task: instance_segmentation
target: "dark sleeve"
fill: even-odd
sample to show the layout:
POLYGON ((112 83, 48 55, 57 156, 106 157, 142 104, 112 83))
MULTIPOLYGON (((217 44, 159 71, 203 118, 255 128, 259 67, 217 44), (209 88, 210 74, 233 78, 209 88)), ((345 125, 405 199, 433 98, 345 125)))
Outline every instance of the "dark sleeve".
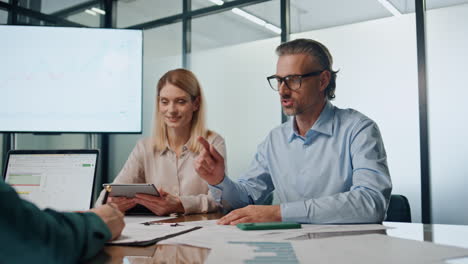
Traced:
POLYGON ((41 210, 31 203, 19 198, 15 190, 0 180, 0 263, 73 263, 90 258, 100 251, 104 245, 111 237, 111 233, 103 221, 95 213, 63 213, 48 209, 41 210))

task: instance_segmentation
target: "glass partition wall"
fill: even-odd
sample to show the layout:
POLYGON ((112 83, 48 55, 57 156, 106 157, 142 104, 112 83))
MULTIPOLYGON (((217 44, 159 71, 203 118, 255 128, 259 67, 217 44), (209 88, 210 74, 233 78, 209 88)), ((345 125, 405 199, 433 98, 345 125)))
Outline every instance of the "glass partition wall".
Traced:
POLYGON ((161 27, 145 30, 144 35, 143 84, 143 133, 138 135, 109 135, 109 180, 112 181, 118 174, 138 140, 143 137, 147 137, 151 136, 153 126, 156 97, 156 86, 159 79, 163 74, 169 70, 182 67, 181 62, 181 46, 182 28, 181 23, 176 23, 161 27))
POLYGON ((0 25, 7 24, 8 18, 8 12, 4 11, 5 10, 0 10, 0 25))
MULTIPOLYGON (((136 0, 132 1, 52 1, 42 0, 28 6, 19 6, 35 11, 26 15, 17 13, 7 0, 0 4, 0 23, 69 26, 135 28, 144 29, 143 130, 142 135, 102 135, 106 144, 107 169, 102 178, 110 182, 119 172, 138 139, 151 134, 157 80, 167 70, 179 67, 189 68, 198 76, 205 91, 207 102, 208 126, 223 136, 227 142, 229 176, 238 178, 249 164, 258 145, 272 128, 281 124, 281 109, 277 94, 268 87, 265 77, 275 72, 276 62, 275 47, 286 39, 312 38, 323 42, 330 50, 335 59, 334 67, 339 70, 337 81, 337 96, 333 103, 341 108, 354 108, 375 120, 378 124, 383 136, 394 186, 393 193, 405 195, 410 200, 413 222, 422 222, 422 207, 421 178, 428 179, 431 175, 432 191, 432 218, 434 223, 468 224, 468 217, 460 204, 452 201, 465 199, 462 181, 465 169, 463 159, 466 148, 462 140, 463 130, 463 84, 458 76, 463 76, 463 63, 466 57, 464 33, 467 23, 467 1, 457 0, 444 1, 428 0, 426 16, 427 39, 421 44, 417 39, 417 20, 414 7, 424 2, 419 0, 398 1, 394 0, 324 1, 312 0, 243 0, 221 1, 199 0, 163 1, 136 0), (418 51, 425 43, 427 47, 429 142, 421 140, 420 121, 425 116, 419 109, 418 51), (420 161, 424 146, 428 148, 430 159, 427 164, 420 161), (430 173, 421 175, 421 168, 431 167, 430 173), (280 15, 288 12, 290 20, 281 19, 280 15), (99 10, 112 12, 103 15, 99 10)), ((49 135, 17 134, 17 148, 87 148, 89 136, 81 134, 49 135)), ((0 142, 3 150, 10 148, 9 135, 3 134, 0 142)))
MULTIPOLYGON (((405 195, 409 199, 413 221, 421 221, 421 206, 419 153, 418 98, 415 13, 391 13, 393 9, 376 1, 361 0, 341 5, 336 1, 316 2, 322 12, 299 12, 311 5, 310 1, 291 1, 292 9, 299 14, 292 26, 293 32, 303 27, 312 31, 291 34, 291 39, 302 38, 312 38, 322 42, 327 46, 334 57, 334 67, 338 71, 335 105, 341 108, 354 108, 376 121, 381 131, 386 149, 393 186, 393 193, 405 195)), ((396 6, 390 6, 399 11, 396 6)))
POLYGON ((429 9, 426 13, 428 97, 429 135, 431 174, 432 202, 433 219, 434 223, 454 224, 468 224, 468 212, 464 201, 468 200, 468 194, 465 189, 468 166, 466 159, 468 155, 468 141, 464 140, 467 127, 465 120, 468 107, 465 101, 468 96, 468 86, 464 80, 466 72, 466 64, 468 57, 468 0, 446 1, 426 0, 429 9))
POLYGON ((254 156, 257 146, 266 136, 270 129, 281 124, 281 113, 278 95, 269 88, 266 77, 274 73, 276 65, 276 57, 274 50, 280 43, 279 32, 275 32, 246 18, 247 14, 253 16, 279 29, 280 25, 279 12, 279 1, 270 1, 263 3, 226 11, 214 15, 198 18, 192 20, 192 38, 191 69, 199 78, 204 89, 207 102, 208 127, 223 136, 226 142, 228 175, 232 178, 238 178, 247 168, 254 156))

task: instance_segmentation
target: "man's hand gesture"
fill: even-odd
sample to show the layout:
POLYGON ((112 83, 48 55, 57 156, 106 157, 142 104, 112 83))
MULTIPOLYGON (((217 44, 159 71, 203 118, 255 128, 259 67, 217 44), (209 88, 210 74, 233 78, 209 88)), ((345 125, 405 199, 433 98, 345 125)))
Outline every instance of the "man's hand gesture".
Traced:
POLYGON ((224 178, 225 170, 225 164, 224 159, 220 153, 202 137, 198 137, 198 141, 204 146, 198 157, 194 160, 195 169, 202 179, 203 178, 209 185, 216 185, 222 182, 224 178))

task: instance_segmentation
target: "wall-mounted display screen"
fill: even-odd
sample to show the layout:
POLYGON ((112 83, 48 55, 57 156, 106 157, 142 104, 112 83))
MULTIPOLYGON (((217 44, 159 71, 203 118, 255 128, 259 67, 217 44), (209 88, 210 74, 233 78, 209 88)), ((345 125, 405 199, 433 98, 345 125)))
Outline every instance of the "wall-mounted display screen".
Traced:
POLYGON ((142 126, 142 30, 136 30, 21 26, 0 26, 0 34, 3 38, 0 42, 0 98, 0 132, 51 132, 116 133, 141 133, 142 126))

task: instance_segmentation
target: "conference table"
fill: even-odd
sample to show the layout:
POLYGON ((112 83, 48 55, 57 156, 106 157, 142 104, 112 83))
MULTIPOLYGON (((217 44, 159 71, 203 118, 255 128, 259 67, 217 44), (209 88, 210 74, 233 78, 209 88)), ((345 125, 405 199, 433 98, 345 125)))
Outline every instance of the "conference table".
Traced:
MULTIPOLYGON (((203 263, 210 253, 210 249, 183 245, 155 245, 144 247, 107 246, 96 256, 88 263, 107 263, 118 264, 143 263, 147 264, 152 263, 203 263)), ((468 226, 458 225, 425 224, 417 223, 383 222, 385 226, 392 227, 391 229, 374 231, 376 233, 385 233, 389 236, 414 240, 434 242, 438 244, 468 248, 468 226)), ((223 215, 220 213, 185 215, 176 218, 159 221, 160 222, 169 223, 195 221, 219 219, 223 215)), ((362 233, 369 233, 368 230, 362 233)))

